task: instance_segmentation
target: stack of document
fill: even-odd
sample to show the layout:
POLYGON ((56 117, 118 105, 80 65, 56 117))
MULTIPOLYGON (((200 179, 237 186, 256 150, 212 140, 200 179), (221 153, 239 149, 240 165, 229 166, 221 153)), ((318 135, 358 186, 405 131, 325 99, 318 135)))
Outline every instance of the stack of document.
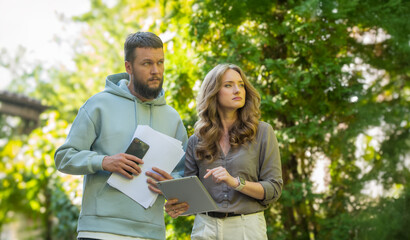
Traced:
POLYGON ((136 130, 132 139, 136 137, 148 144, 150 146, 147 152, 143 158, 144 164, 140 165, 142 171, 140 175, 136 176, 132 179, 128 179, 117 173, 113 173, 108 180, 108 184, 122 192, 137 202, 145 208, 147 208, 153 205, 157 198, 158 194, 153 192, 148 188, 147 177, 145 174, 146 171, 153 171, 151 167, 157 167, 169 173, 174 169, 185 153, 183 149, 182 142, 174 138, 168 136, 153 129, 146 125, 139 125, 136 130))

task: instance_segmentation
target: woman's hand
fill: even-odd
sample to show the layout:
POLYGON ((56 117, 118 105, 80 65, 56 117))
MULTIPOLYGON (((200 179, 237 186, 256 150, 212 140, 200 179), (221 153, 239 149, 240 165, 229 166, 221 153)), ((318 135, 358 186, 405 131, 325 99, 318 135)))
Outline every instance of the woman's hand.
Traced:
POLYGON ((226 184, 232 188, 234 188, 238 186, 239 184, 236 178, 232 177, 225 168, 224 168, 220 166, 219 167, 211 169, 209 169, 205 170, 208 172, 204 175, 204 178, 207 178, 212 175, 212 178, 215 183, 225 182, 226 184))
MULTIPOLYGON (((238 180, 230 175, 225 168, 221 167, 214 168, 205 170, 208 172, 204 175, 204 178, 208 178, 211 174, 212 176, 213 181, 217 183, 224 182, 231 188, 235 188, 240 185, 239 184, 238 180)), ((244 194, 254 198, 260 200, 264 199, 265 194, 263 186, 258 182, 254 182, 246 181, 246 183, 244 187, 240 192, 244 194)))

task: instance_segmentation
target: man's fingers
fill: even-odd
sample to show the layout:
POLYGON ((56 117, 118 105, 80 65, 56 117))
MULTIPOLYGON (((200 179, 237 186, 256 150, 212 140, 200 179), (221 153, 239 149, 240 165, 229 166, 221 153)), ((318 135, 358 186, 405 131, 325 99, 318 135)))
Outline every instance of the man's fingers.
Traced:
POLYGON ((168 214, 169 215, 173 218, 177 218, 181 213, 180 213, 177 211, 171 210, 166 211, 168 214))
POLYGON ((133 159, 133 161, 139 164, 144 164, 143 160, 139 158, 135 157, 135 159, 133 159))
POLYGON ((163 170, 156 167, 153 167, 152 170, 160 174, 164 177, 166 178, 164 179, 173 179, 173 178, 170 174, 163 170))
POLYGON ((124 153, 125 158, 134 162, 138 164, 142 164, 144 163, 143 160, 135 156, 130 154, 124 153))
POLYGON ((175 208, 176 210, 184 212, 188 210, 189 206, 188 203, 184 202, 177 204, 175 208))
POLYGON ((182 203, 178 204, 177 204, 175 208, 172 209, 172 210, 174 217, 175 218, 184 213, 189 209, 189 205, 185 202, 182 203))
POLYGON ((130 179, 134 178, 133 177, 132 173, 125 170, 121 170, 118 172, 127 178, 130 179))
POLYGON ((189 209, 189 205, 186 202, 178 203, 178 199, 169 199, 165 205, 165 209, 168 214, 173 218, 177 218, 180 215, 184 213, 189 209))
POLYGON ((153 186, 156 187, 157 187, 157 182, 154 180, 150 178, 147 178, 147 183, 148 183, 153 186))
POLYGON ((171 200, 167 200, 166 204, 165 202, 165 207, 166 209, 179 210, 183 210, 188 208, 189 207, 188 203, 184 202, 178 202, 178 199, 169 199, 171 200))
POLYGON ((157 181, 161 181, 166 180, 164 177, 158 174, 148 171, 145 173, 145 174, 150 177, 156 180, 157 181))
POLYGON ((141 169, 138 165, 133 162, 130 162, 128 163, 132 165, 129 165, 125 163, 123 164, 122 168, 128 173, 132 175, 132 174, 137 175, 139 175, 141 173, 141 169))
POLYGON ((157 186, 157 182, 154 180, 150 178, 147 178, 148 188, 152 191, 154 192, 162 195, 162 193, 157 186))
POLYGON ((159 189, 152 186, 153 185, 148 185, 148 188, 152 191, 154 192, 162 195, 162 193, 159 189))
POLYGON ((132 163, 131 168, 133 168, 137 173, 137 175, 141 173, 141 169, 140 166, 134 163, 132 163))
POLYGON ((170 199, 166 201, 164 205, 166 211, 168 212, 172 211, 176 203, 178 203, 178 199, 170 199))
POLYGON ((166 207, 172 207, 174 204, 178 203, 178 199, 174 198, 172 199, 168 199, 166 203, 165 204, 166 207))
POLYGON ((158 168, 154 167, 152 168, 153 172, 149 171, 146 172, 146 175, 150 177, 151 177, 157 181, 161 181, 173 179, 173 177, 171 175, 164 171, 158 168))

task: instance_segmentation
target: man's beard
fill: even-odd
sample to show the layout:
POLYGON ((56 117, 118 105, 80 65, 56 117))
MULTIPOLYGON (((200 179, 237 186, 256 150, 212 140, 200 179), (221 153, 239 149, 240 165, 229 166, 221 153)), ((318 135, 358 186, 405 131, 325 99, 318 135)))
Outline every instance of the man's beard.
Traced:
MULTIPOLYGON (((163 82, 163 78, 161 78, 160 85, 156 88, 151 88, 146 84, 142 83, 142 79, 141 81, 137 76, 136 78, 136 74, 132 74, 133 79, 134 91, 141 96, 147 99, 154 99, 158 96, 162 89, 163 82)), ((153 77, 154 78, 149 78, 148 81, 149 81, 155 78, 153 77)))

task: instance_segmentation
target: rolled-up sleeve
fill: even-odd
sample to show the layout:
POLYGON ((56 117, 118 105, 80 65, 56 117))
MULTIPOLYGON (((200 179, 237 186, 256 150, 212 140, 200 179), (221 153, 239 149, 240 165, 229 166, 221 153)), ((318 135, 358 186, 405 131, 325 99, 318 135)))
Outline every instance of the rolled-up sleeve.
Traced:
POLYGON ((265 194, 264 199, 260 201, 262 205, 267 205, 279 199, 280 195, 281 197, 283 183, 282 176, 282 172, 280 155, 279 151, 278 142, 275 135, 272 127, 267 124, 267 128, 263 133, 261 140, 260 156, 259 161, 260 172, 259 177, 259 182, 262 186, 264 190, 265 194))

